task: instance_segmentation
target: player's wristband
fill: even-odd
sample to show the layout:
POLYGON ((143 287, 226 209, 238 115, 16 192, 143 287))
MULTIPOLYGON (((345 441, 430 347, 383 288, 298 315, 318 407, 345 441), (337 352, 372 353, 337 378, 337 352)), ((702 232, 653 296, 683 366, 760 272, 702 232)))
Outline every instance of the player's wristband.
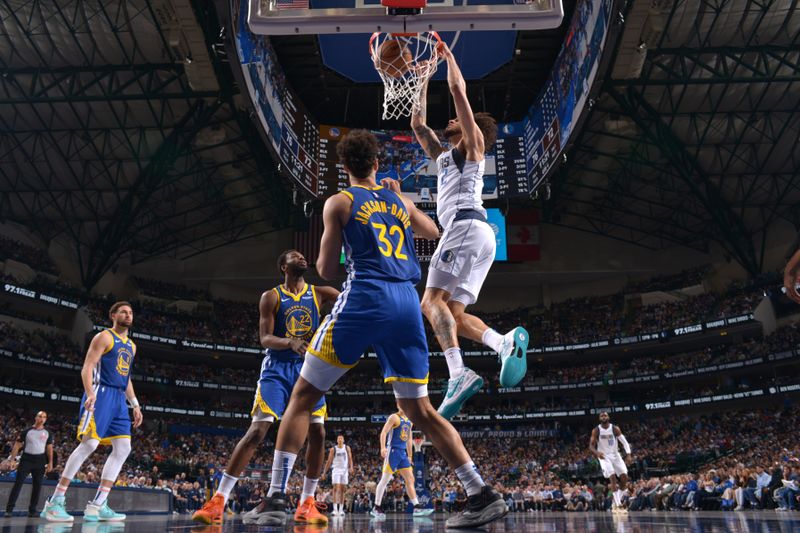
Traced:
POLYGON ((139 408, 140 408, 140 405, 137 399, 135 397, 129 401, 130 405, 130 407, 134 409, 139 408))

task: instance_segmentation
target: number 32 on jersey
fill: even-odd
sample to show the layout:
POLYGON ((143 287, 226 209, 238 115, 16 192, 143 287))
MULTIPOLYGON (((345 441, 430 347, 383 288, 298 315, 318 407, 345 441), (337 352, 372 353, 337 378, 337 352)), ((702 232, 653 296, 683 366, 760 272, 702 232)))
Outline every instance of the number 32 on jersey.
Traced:
POLYGON ((382 223, 372 222, 370 223, 378 232, 379 250, 381 254, 387 257, 394 257, 401 260, 408 260, 408 256, 402 252, 403 245, 405 240, 405 236, 403 228, 395 224, 388 226, 382 223), (396 244, 392 242, 392 238, 396 235, 396 244))

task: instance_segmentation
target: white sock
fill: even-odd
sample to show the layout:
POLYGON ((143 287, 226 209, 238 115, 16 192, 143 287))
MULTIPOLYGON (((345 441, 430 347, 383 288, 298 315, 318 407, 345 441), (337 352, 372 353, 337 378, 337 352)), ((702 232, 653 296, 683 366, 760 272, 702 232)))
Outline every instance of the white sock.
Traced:
POLYGON ((267 496, 270 497, 276 493, 280 492, 285 494, 287 483, 293 469, 297 454, 275 450, 273 459, 271 479, 271 484, 267 496))
POLYGON ((462 353, 459 347, 452 347, 444 351, 444 356, 445 356, 449 372, 450 378, 457 378, 463 373, 465 369, 462 356, 462 353))
POLYGON ((221 494, 224 498, 226 502, 229 498, 231 492, 235 486, 238 480, 238 478, 230 475, 225 472, 223 472, 222 478, 216 493, 221 494))
POLYGON ((318 479, 311 479, 307 477, 304 477, 304 481, 302 493, 300 503, 304 502, 309 497, 314 498, 318 483, 318 479))
POLYGON ((383 472, 381 478, 378 483, 376 488, 375 505, 380 507, 387 487, 393 476, 387 472, 383 472))
POLYGON ((615 505, 620 506, 621 504, 621 490, 617 490, 613 492, 613 498, 615 505))
POLYGON ((463 485, 468 496, 472 496, 480 493, 482 488, 485 484, 474 463, 471 461, 455 469, 455 471, 457 476, 463 485))
POLYGON ((496 352, 500 353, 502 346, 503 340, 503 336, 496 331, 489 327, 482 335, 482 343, 496 352))
POLYGON ((111 487, 102 486, 99 486, 94 499, 92 503, 98 506, 102 506, 106 501, 110 492, 111 487))
POLYGON ((51 499, 59 497, 64 497, 67 490, 68 486, 63 486, 60 484, 58 484, 51 498, 51 499))
POLYGON ((414 498, 410 500, 412 504, 413 505, 415 506, 419 504, 419 501, 417 497, 414 498))

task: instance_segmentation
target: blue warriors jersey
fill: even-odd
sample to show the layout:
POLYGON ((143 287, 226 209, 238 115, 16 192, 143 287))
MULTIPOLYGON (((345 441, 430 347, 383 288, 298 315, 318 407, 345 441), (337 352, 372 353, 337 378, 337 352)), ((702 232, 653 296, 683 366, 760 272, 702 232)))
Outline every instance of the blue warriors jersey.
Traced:
POLYGON ((350 198, 353 203, 350 217, 343 230, 343 236, 348 276, 350 280, 367 279, 395 282, 409 281, 415 284, 419 281, 421 276, 419 263, 415 253, 410 216, 401 200, 397 194, 381 186, 370 188, 359 186, 352 186, 341 192, 350 198))
POLYGON ((412 437, 412 422, 406 417, 398 415, 400 422, 398 426, 392 429, 389 438, 389 447, 393 449, 400 449, 406 452, 408 443, 412 437))
POLYGON ((126 389, 130 378, 134 356, 134 344, 130 338, 124 338, 119 335, 112 329, 105 330, 110 332, 113 340, 99 360, 98 364, 93 371, 93 384, 113 387, 121 389, 126 389))
MULTIPOLYGON (((296 295, 286 291, 281 285, 274 288, 279 298, 275 311, 275 320, 273 334, 278 337, 302 339, 309 342, 319 326, 320 320, 320 313, 315 289, 313 285, 306 284, 305 288, 296 295)), ((289 349, 283 350, 268 349, 265 354, 278 360, 301 359, 300 355, 289 349)))

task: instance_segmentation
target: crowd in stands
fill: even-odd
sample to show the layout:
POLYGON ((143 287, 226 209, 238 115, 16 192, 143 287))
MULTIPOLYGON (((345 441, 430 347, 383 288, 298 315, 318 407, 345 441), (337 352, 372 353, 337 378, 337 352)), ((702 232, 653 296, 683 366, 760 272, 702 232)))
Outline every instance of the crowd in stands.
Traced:
POLYGON ((25 264, 34 270, 52 275, 58 275, 58 268, 49 256, 46 251, 34 246, 29 245, 14 239, 0 235, 0 261, 4 261, 8 259, 14 260, 25 264))
MULTIPOLYGON (((624 501, 630 510, 703 508, 708 509, 800 507, 800 462, 797 458, 800 453, 800 417, 794 409, 780 410, 763 408, 749 411, 645 418, 623 421, 619 425, 634 449, 630 467, 632 483, 624 501)), ((589 419, 579 424, 541 427, 546 430, 536 437, 500 437, 485 435, 464 440, 485 481, 500 490, 514 510, 559 510, 576 511, 610 508, 610 499, 596 459, 587 452, 588 436, 595 422, 589 419)), ((116 485, 171 490, 177 512, 189 512, 200 507, 218 482, 227 457, 239 437, 199 431, 186 434, 171 432, 169 423, 147 419, 146 428, 133 435, 133 450, 116 485)), ((328 447, 342 431, 353 452, 355 473, 350 478, 346 496, 346 507, 349 512, 366 512, 370 509, 382 462, 377 452, 378 424, 373 427, 328 427, 328 447)), ((459 510, 466 501, 462 488, 438 452, 428 446, 425 457, 427 484, 437 510, 459 510)), ((235 511, 254 507, 266 488, 259 479, 269 479, 273 433, 257 453, 232 497, 235 511)), ((68 416, 51 412, 47 426, 53 433, 57 467, 50 477, 56 479, 74 445, 75 428, 68 416)), ((7 457, 16 436, 32 421, 31 410, 6 406, 0 417, 1 457, 7 457)), ((96 484, 107 450, 100 448, 82 468, 75 482, 96 484)), ((399 477, 388 487, 384 509, 403 511, 407 504, 399 477)), ((300 491, 304 467, 301 452, 297 468, 288 485, 292 507, 300 491)), ((330 499, 330 476, 322 480, 317 497, 322 502, 330 499)), ((0 476, 13 473, 13 461, 0 462, 0 476)))
MULTIPOLYGON (((521 386, 535 386, 599 381, 608 385, 612 380, 641 375, 681 371, 761 357, 797 348, 800 344, 800 327, 794 322, 778 329, 768 337, 748 340, 740 343, 712 346, 686 353, 655 356, 646 354, 630 359, 616 359, 598 363, 564 365, 555 360, 546 364, 531 364, 521 386)), ((260 361, 255 355, 247 368, 234 368, 222 362, 211 364, 185 364, 151 358, 144 353, 136 361, 133 368, 134 381, 144 376, 200 382, 241 385, 255 387, 260 361)), ((0 319, 0 348, 51 361, 62 361, 78 365, 83 363, 84 351, 64 334, 40 330, 25 330, 0 319)), ((379 373, 357 369, 345 375, 335 387, 335 391, 385 391, 387 396, 391 393, 379 373)), ((496 391, 499 381, 497 370, 484 373, 486 392, 492 393, 496 391)), ((432 377, 428 388, 433 392, 443 390, 446 385, 444 373, 437 377, 432 377)), ((576 408, 581 402, 549 404, 553 409, 564 407, 576 408)), ((678 397, 679 389, 671 387, 663 399, 678 397)), ((248 409, 248 400, 233 404, 248 409)), ((738 381, 729 385, 737 387, 738 381)), ((660 392, 660 387, 652 390, 660 392)), ((63 379, 62 384, 69 388, 63 379)), ((9 379, 16 379, 9 374, 9 379)))

